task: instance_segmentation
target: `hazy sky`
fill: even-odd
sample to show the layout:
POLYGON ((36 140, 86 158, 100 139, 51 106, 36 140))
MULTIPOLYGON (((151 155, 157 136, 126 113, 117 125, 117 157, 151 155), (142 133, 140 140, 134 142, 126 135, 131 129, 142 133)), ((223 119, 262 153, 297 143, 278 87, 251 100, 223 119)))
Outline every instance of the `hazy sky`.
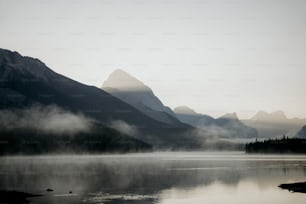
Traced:
POLYGON ((199 112, 217 116, 227 112, 237 112, 241 119, 250 117, 258 110, 272 111, 277 110, 284 110, 288 116, 306 117, 306 0, 150 0, 35 0, 0 0, 0 47, 20 52, 21 54, 39 58, 54 70, 84 83, 100 87, 103 82, 114 69, 121 68, 138 78, 151 87, 164 103, 173 108, 179 105, 187 105, 199 112))

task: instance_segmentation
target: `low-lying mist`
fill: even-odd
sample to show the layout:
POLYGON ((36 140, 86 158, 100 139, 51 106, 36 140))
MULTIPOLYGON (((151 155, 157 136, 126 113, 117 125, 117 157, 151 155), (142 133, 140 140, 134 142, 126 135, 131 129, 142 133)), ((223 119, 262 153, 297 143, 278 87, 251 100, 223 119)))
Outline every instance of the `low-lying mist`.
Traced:
POLYGON ((195 130, 189 131, 185 134, 190 137, 196 138, 201 145, 202 149, 202 150, 209 151, 243 151, 244 149, 245 143, 252 141, 254 141, 254 139, 246 138, 242 138, 236 137, 238 138, 233 138, 229 136, 228 137, 224 137, 224 130, 219 129, 217 128, 212 132, 211 133, 211 129, 206 130, 198 128, 193 129, 195 130))
POLYGON ((136 126, 131 125, 124 121, 120 120, 116 120, 112 121, 109 125, 109 127, 114 129, 121 133, 131 136, 134 136, 138 134, 139 132, 136 126))
MULTIPOLYGON (((55 105, 44 106, 40 105, 35 105, 25 109, 0 110, 0 128, 5 131, 5 130, 14 131, 20 129, 29 129, 37 131, 40 133, 45 133, 53 135, 75 135, 79 133, 86 133, 105 134, 110 139, 114 137, 115 132, 110 132, 103 129, 97 130, 95 126, 96 121, 81 114, 73 113, 55 105)), ((130 136, 153 145, 158 149, 169 150, 177 149, 192 150, 243 150, 244 144, 247 141, 236 138, 233 141, 229 136, 228 138, 220 137, 220 135, 224 135, 224 130, 216 129, 207 131, 199 128, 195 128, 185 132, 181 132, 178 130, 177 134, 167 135, 151 135, 145 134, 136 126, 121 120, 112 120, 107 126, 124 135, 130 136)))
POLYGON ((71 112, 64 110, 59 107, 54 105, 44 106, 39 105, 35 105, 26 109, 4 110, 0 110, 0 128, 5 129, 12 130, 18 128, 28 128, 48 133, 57 134, 68 134, 72 135, 81 132, 86 132, 90 130, 92 120, 88 118, 81 114, 75 114, 71 112))

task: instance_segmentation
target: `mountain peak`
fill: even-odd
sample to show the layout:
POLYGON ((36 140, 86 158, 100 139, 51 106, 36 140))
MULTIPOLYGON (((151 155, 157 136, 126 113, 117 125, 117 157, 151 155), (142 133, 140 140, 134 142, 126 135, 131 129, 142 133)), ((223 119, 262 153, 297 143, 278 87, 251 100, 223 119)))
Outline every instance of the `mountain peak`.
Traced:
POLYGON ((285 114, 284 112, 279 110, 279 111, 272 112, 270 113, 263 111, 258 111, 251 119, 251 120, 266 121, 275 121, 284 120, 288 119, 285 114))
POLYGON ((234 113, 228 113, 220 117, 223 118, 230 119, 239 120, 237 115, 236 112, 232 112, 234 113))
POLYGON ((132 77, 130 74, 125 71, 121 69, 116 69, 110 74, 112 75, 121 76, 125 76, 132 77))
POLYGON ((186 106, 179 106, 175 108, 174 107, 174 112, 177 114, 181 114, 192 115, 196 115, 197 113, 192 109, 186 106))
POLYGON ((0 52, 2 57, 4 57, 6 55, 17 55, 21 57, 21 55, 16 51, 11 51, 6 49, 0 48, 0 52))
POLYGON ((142 112, 148 116, 154 119, 164 123, 179 125, 183 125, 176 117, 172 110, 164 105, 159 98, 155 95, 151 89, 142 82, 121 69, 118 69, 112 72, 101 88, 103 89, 112 95, 129 104, 142 112))
POLYGON ((271 115, 275 115, 283 117, 286 117, 284 111, 278 110, 279 111, 272 112, 271 115))
POLYGON ((132 76, 128 73, 123 70, 119 69, 117 69, 111 73, 106 81, 103 83, 102 88, 107 88, 109 87, 123 91, 151 91, 151 89, 142 82, 140 81, 136 78, 132 76))
POLYGON ((40 79, 47 80, 51 77, 54 77, 54 72, 50 69, 41 61, 39 59, 25 56, 23 56, 17 52, 16 51, 12 51, 0 48, 0 68, 1 66, 0 74, 1 72, 0 78, 9 76, 11 77, 15 77, 15 72, 21 74, 25 76, 27 75, 31 75, 36 77, 40 79))

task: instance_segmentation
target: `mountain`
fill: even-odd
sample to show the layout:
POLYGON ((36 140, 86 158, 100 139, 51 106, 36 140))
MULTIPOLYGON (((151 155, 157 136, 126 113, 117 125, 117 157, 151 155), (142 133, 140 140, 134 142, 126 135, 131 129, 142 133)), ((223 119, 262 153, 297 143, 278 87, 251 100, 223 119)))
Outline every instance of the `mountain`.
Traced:
POLYGON ((234 111, 234 113, 228 113, 220 117, 222 118, 235 120, 239 120, 237 115, 234 111))
POLYGON ((184 115, 197 115, 197 113, 192 109, 186 106, 179 106, 174 109, 175 114, 184 115))
POLYGON ((150 117, 161 122, 176 126, 184 126, 176 117, 176 116, 170 108, 164 105, 161 101, 153 92, 149 87, 142 82, 122 70, 118 69, 111 73, 107 80, 103 84, 101 88, 112 95, 129 104, 145 114, 150 117))
POLYGON ((273 121, 277 122, 280 121, 284 121, 288 119, 283 111, 277 111, 270 113, 268 113, 264 111, 258 111, 251 119, 251 120, 256 121, 273 121))
POLYGON ((197 113, 193 110, 186 106, 179 106, 174 109, 174 111, 179 119, 180 120, 185 123, 189 124, 195 127, 205 128, 205 126, 208 126, 214 123, 215 119, 207 115, 199 114, 197 113))
POLYGON ((123 127, 114 127, 122 131, 130 126, 137 130, 132 136, 149 144, 153 145, 154 148, 181 149, 200 148, 201 145, 198 139, 188 134, 192 129, 191 127, 175 126, 155 120, 128 104, 104 91, 96 87, 83 84, 68 78, 53 71, 42 62, 40 60, 29 57, 22 56, 18 53, 7 50, 0 49, 0 109, 24 109, 35 104, 39 104, 43 106, 54 105, 72 113, 80 113, 98 122, 104 126, 110 126, 114 123, 119 124, 124 124, 123 127))
POLYGON ((302 126, 306 124, 306 119, 290 118, 289 119, 283 111, 277 111, 269 113, 264 111, 258 111, 254 116, 247 120, 245 120, 241 121, 245 124, 249 126, 257 129, 259 137, 262 138, 281 138, 284 134, 287 136, 291 137, 295 136, 302 126))
POLYGON ((257 133, 256 129, 248 127, 241 122, 240 121, 235 113, 230 113, 216 119, 210 116, 196 113, 195 111, 185 106, 181 106, 173 109, 177 116, 181 121, 191 125, 205 130, 209 133, 213 135, 225 138, 257 138, 257 133))
POLYGON ((295 137, 300 138, 306 138, 306 124, 305 127, 304 125, 300 131, 299 131, 295 137))

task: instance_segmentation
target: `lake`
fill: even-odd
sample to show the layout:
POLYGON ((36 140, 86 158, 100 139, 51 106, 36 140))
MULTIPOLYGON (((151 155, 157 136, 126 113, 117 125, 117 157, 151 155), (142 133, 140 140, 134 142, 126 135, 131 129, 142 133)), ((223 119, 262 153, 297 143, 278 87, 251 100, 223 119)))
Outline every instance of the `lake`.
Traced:
POLYGON ((298 193, 292 193, 286 190, 282 190, 277 186, 283 183, 306 181, 306 156, 300 155, 248 155, 242 152, 164 152, 162 153, 128 154, 120 155, 76 155, 32 156, 9 156, 0 158, 0 189, 21 191, 36 194, 40 194, 44 196, 30 198, 31 203, 55 204, 62 203, 90 203, 94 204, 101 203, 114 204, 119 203, 136 204, 178 204, 182 203, 197 204, 222 204, 226 203, 233 204, 260 204, 264 203, 275 204, 301 204, 306 202, 306 194, 298 193), (48 187, 54 191, 47 192, 48 187))

